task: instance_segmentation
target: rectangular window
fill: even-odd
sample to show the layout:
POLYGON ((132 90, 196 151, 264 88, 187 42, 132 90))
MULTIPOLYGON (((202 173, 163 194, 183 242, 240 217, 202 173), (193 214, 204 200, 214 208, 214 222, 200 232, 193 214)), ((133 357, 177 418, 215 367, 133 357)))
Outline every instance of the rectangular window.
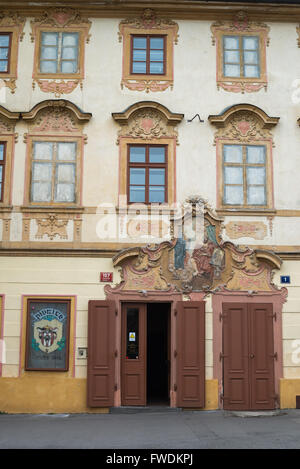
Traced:
POLYGON ((224 180, 223 197, 223 203, 227 205, 252 206, 263 206, 267 205, 266 174, 266 150, 265 146, 255 145, 226 145, 223 146, 223 176, 224 180))
POLYGON ((31 202, 55 202, 76 203, 76 171, 77 149, 77 142, 72 142, 37 141, 33 143, 32 167, 31 190, 31 202))
POLYGON ((70 33, 54 32, 41 32, 41 39, 40 62, 40 73, 54 73, 73 74, 78 72, 78 62, 79 40, 79 33, 75 32, 70 33))
POLYGON ((165 73, 165 36, 156 36, 148 35, 146 36, 132 36, 131 74, 164 75, 165 73))
POLYGON ((260 78, 259 51, 259 43, 260 45, 259 37, 255 36, 223 36, 223 54, 224 58, 223 63, 223 69, 224 77, 231 77, 235 78, 239 77, 248 78, 260 78))
POLYGON ((70 307, 70 300, 61 300, 29 299, 27 303, 27 325, 26 370, 67 371, 69 366, 69 339, 70 307))
POLYGON ((0 33, 0 73, 9 73, 10 71, 10 60, 11 42, 11 38, 12 34, 10 33, 0 33))
POLYGON ((4 187, 5 169, 6 149, 6 143, 2 142, 0 142, 0 202, 3 202, 4 198, 4 187))
POLYGON ((167 157, 166 146, 152 145, 129 145, 129 159, 128 190, 128 199, 129 203, 162 203, 167 202, 167 157))

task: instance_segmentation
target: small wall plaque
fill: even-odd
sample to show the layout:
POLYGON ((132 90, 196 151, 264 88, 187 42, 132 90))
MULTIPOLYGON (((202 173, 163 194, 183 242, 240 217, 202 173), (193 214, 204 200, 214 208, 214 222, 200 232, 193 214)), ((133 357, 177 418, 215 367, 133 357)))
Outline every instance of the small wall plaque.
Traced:
POLYGON ((284 275, 286 276, 280 276, 280 282, 283 284, 288 284, 292 283, 290 281, 290 276, 288 275, 284 275))
POLYGON ((113 282, 113 272, 101 272, 100 275, 100 282, 113 282))

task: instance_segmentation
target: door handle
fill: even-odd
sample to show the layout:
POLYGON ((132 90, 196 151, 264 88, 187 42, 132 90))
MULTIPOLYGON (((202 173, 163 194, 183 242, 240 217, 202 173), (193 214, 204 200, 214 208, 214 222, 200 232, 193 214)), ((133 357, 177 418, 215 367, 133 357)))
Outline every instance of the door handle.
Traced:
POLYGON ((251 360, 252 359, 256 356, 252 353, 250 355, 251 360))

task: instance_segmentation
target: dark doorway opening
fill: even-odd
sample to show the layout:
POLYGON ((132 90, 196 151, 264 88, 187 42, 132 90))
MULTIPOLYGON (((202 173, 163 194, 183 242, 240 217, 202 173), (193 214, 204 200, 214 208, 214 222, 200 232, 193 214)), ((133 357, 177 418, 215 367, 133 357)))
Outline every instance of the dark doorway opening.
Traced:
POLYGON ((170 405, 169 389, 170 385, 170 303, 149 303, 147 306, 147 405, 170 405))

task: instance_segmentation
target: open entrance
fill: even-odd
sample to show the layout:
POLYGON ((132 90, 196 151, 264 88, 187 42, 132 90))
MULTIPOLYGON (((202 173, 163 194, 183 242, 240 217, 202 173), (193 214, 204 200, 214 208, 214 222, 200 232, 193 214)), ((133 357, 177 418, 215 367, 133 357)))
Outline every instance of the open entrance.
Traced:
POLYGON ((170 304, 166 303, 149 303, 147 306, 147 405, 169 405, 170 368, 170 304))
POLYGON ((170 303, 124 303, 122 314, 122 362, 121 385, 121 399, 122 405, 142 406, 149 405, 170 405, 170 308, 170 303))

